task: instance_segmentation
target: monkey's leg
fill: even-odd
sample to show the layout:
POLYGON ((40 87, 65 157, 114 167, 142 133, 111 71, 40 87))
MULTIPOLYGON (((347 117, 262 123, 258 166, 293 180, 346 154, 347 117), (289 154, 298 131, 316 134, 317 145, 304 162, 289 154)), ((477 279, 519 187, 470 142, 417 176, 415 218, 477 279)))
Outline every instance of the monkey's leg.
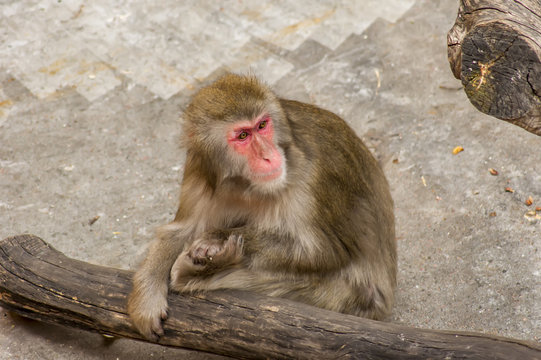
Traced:
POLYGON ((189 228, 179 223, 173 223, 159 228, 157 239, 152 243, 147 256, 140 268, 135 274, 133 280, 133 289, 128 299, 128 312, 136 328, 146 337, 150 339, 156 339, 163 334, 162 321, 167 318, 168 303, 167 305, 168 281, 171 267, 191 236, 189 228))
MULTIPOLYGON (((272 244, 278 243, 273 233, 255 233, 251 228, 233 228, 206 233, 180 254, 171 271, 171 289, 180 292, 189 292, 222 289, 231 289, 248 290, 271 296, 287 298, 331 310, 380 320, 389 314, 393 298, 393 285, 390 277, 386 275, 386 268, 383 264, 371 262, 364 259, 351 260, 344 266, 333 269, 325 269, 314 265, 310 271, 293 266, 298 259, 288 256, 292 251, 279 250, 280 257, 269 257, 272 244), (253 245, 257 241, 265 246, 253 245)), ((294 238, 289 241, 279 243, 282 247, 294 243, 294 238)))
POLYGON ((253 291, 270 296, 290 299, 330 310, 378 320, 382 320, 390 314, 393 299, 392 292, 384 293, 385 286, 378 286, 375 282, 368 279, 356 279, 353 283, 351 278, 343 276, 341 271, 328 274, 304 274, 286 273, 279 271, 261 271, 254 269, 245 261, 239 262, 234 266, 215 267, 210 271, 201 265, 194 265, 187 252, 183 252, 173 267, 172 276, 172 288, 179 292, 192 292, 222 289, 233 289, 253 291))

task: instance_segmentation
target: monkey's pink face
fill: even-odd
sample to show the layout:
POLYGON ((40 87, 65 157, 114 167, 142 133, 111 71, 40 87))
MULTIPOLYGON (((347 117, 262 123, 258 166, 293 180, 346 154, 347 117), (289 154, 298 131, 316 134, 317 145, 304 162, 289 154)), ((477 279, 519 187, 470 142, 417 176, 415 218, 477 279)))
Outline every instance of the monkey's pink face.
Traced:
POLYGON ((251 180, 260 183, 265 183, 276 179, 280 177, 284 171, 283 166, 284 162, 281 153, 273 141, 274 133, 273 119, 268 115, 262 115, 250 121, 240 121, 234 124, 227 133, 227 140, 229 145, 233 151, 245 158, 248 166, 251 180))

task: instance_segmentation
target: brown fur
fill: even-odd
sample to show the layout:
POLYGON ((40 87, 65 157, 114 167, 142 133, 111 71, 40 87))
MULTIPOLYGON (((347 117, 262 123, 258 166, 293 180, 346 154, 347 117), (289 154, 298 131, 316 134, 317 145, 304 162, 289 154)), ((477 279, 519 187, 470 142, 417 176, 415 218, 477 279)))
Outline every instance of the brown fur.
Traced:
POLYGON ((328 309, 380 320, 391 312, 397 267, 393 206, 386 179, 370 152, 344 121, 334 114, 311 105, 280 99, 253 77, 226 75, 213 84, 197 93, 185 113, 184 141, 187 151, 180 205, 174 221, 162 228, 145 261, 136 274, 128 310, 136 326, 147 338, 162 334, 161 321, 166 315, 167 281, 178 293, 225 288, 253 290, 267 295, 285 297, 328 309), (251 119, 263 113, 269 114, 274 121, 276 145, 283 154, 286 165, 285 178, 270 184, 252 184, 246 175, 246 163, 229 151, 225 138, 225 126, 240 120, 251 119))

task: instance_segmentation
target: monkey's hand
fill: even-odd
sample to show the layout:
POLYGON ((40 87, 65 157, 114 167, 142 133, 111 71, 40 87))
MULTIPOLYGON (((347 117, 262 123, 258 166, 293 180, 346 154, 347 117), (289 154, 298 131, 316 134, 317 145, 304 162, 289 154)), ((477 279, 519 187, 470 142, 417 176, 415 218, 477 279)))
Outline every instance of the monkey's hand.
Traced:
POLYGON ((183 291, 184 286, 192 279, 196 277, 209 276, 228 267, 238 264, 242 260, 243 246, 243 239, 241 235, 229 235, 226 240, 206 237, 194 241, 190 247, 179 255, 171 270, 171 288, 178 291, 183 291))
POLYGON ((138 330, 145 338, 156 341, 164 334, 162 325, 162 321, 166 319, 168 315, 167 294, 167 283, 159 286, 155 285, 151 287, 143 287, 142 277, 137 274, 134 280, 134 288, 129 297, 127 310, 133 323, 138 330))

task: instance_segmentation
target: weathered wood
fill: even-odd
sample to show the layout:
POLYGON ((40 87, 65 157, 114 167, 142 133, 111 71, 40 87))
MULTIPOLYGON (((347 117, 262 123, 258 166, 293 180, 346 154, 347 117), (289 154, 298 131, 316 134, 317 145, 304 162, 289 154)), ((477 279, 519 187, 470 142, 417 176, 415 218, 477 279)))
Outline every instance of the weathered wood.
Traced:
POLYGON ((462 81, 465 91, 471 102, 478 110, 521 127, 537 135, 541 135, 541 0, 461 0, 456 21, 447 37, 448 57, 454 76, 462 81))
MULTIPOLYGON (((500 359, 541 359, 541 347, 535 343, 471 333, 434 331, 417 329, 340 314, 281 299, 267 297, 247 292, 218 291, 194 296, 170 295, 170 318, 164 323, 165 335, 160 339, 159 344, 186 348, 247 359, 265 358, 326 359, 346 358, 359 359, 421 358, 500 359)), ((125 310, 125 301, 131 287, 132 272, 97 266, 68 258, 34 235, 21 235, 0 241, 0 305, 25 317, 113 335, 143 340, 131 325, 125 310)))

